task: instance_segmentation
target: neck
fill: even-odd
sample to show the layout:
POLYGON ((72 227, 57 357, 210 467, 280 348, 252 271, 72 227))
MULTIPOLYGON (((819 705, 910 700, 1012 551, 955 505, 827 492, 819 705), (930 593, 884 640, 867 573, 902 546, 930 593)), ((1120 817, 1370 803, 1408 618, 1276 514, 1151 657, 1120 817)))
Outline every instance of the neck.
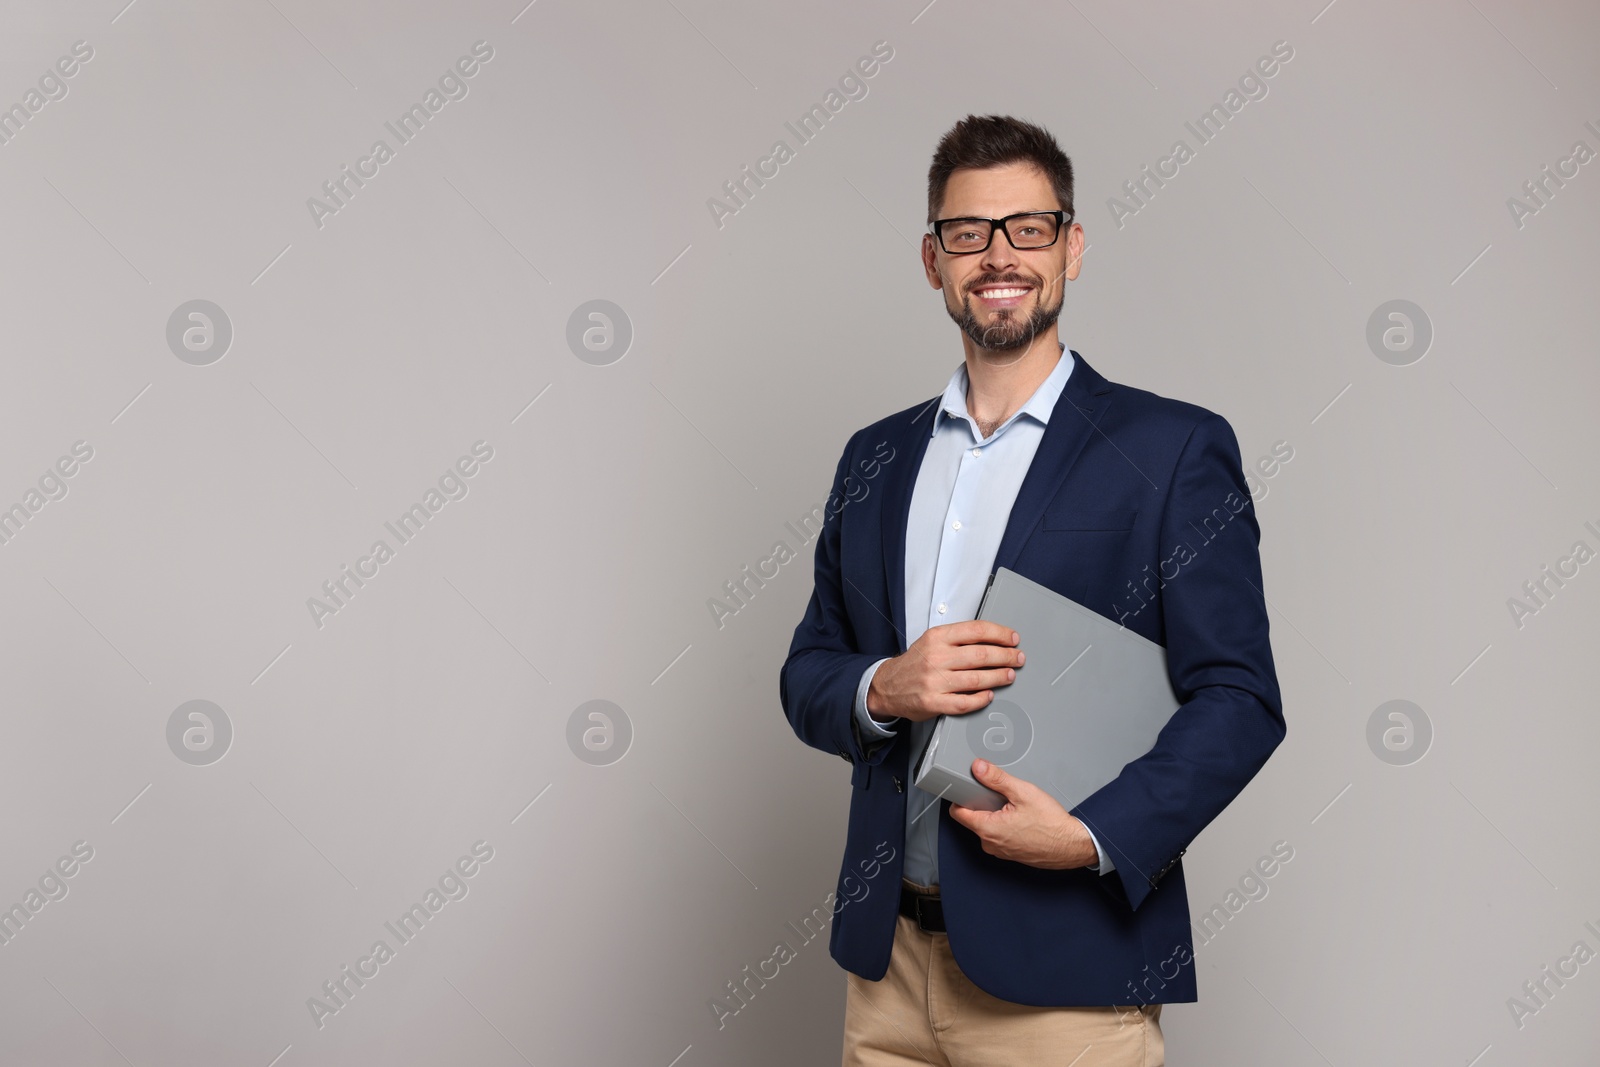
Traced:
POLYGON ((968 377, 966 402, 968 411, 987 435, 1019 409, 1033 394, 1065 355, 1053 324, 1024 350, 996 351, 976 347, 969 337, 965 339, 965 360, 968 377))

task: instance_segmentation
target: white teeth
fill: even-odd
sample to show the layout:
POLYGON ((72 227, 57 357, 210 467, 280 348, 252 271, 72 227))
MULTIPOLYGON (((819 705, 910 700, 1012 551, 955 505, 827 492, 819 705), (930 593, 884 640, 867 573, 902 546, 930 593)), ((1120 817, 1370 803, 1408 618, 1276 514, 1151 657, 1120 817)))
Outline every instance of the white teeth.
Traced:
POLYGON ((982 290, 981 293, 985 297, 993 299, 1002 299, 1015 297, 1025 294, 1029 289, 1023 288, 990 289, 982 290))

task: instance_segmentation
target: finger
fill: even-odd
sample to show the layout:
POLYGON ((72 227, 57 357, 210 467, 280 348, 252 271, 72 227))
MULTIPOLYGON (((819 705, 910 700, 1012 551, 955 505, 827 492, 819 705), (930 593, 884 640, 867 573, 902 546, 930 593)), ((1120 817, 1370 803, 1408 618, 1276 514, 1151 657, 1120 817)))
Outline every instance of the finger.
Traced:
POLYGON ((1015 681, 1015 669, 1010 667, 995 667, 991 668, 958 670, 947 672, 947 691, 952 693, 969 692, 994 688, 1008 685, 1015 681))
POLYGON ((1021 666, 1025 658, 1024 650, 1018 647, 986 643, 974 643, 950 647, 943 659, 949 669, 968 669, 1009 666, 1014 667, 1021 666))
POLYGON ((992 821, 996 813, 979 809, 965 807, 952 802, 950 808, 951 818, 983 837, 986 828, 992 821))
POLYGON ((963 645, 967 644, 984 643, 1005 646, 1016 646, 1020 641, 1020 635, 1012 628, 987 620, 969 620, 963 622, 951 624, 940 628, 951 644, 963 645))
POLYGON ((982 784, 1006 797, 1009 802, 1020 798, 1024 792, 1022 780, 1014 777, 1002 768, 982 758, 978 758, 973 761, 972 770, 974 778, 982 784))
POLYGON ((961 715, 982 709, 990 704, 994 696, 992 688, 972 693, 962 693, 958 692, 941 694, 927 702, 926 708, 933 714, 940 715, 961 715))

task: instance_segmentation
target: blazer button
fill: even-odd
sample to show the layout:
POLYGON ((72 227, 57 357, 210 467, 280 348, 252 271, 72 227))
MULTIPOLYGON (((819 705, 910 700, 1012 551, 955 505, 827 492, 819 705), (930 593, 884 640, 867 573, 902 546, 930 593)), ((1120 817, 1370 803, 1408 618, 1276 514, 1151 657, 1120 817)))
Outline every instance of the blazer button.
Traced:
POLYGON ((845 761, 853 763, 853 760, 845 748, 841 747, 838 749, 838 753, 845 761))
POLYGON ((902 793, 904 792, 904 787, 902 779, 898 776, 894 776, 893 779, 897 792, 902 793))

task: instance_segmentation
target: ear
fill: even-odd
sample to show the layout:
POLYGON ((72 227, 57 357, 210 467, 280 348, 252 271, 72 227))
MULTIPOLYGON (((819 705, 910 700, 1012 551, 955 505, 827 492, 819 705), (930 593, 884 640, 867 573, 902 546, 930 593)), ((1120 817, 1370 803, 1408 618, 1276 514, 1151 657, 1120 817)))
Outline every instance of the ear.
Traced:
POLYGON ((944 289, 943 280, 938 270, 936 261, 937 249, 934 236, 930 233, 924 233, 921 244, 920 253, 927 280, 931 288, 938 290, 944 289))

